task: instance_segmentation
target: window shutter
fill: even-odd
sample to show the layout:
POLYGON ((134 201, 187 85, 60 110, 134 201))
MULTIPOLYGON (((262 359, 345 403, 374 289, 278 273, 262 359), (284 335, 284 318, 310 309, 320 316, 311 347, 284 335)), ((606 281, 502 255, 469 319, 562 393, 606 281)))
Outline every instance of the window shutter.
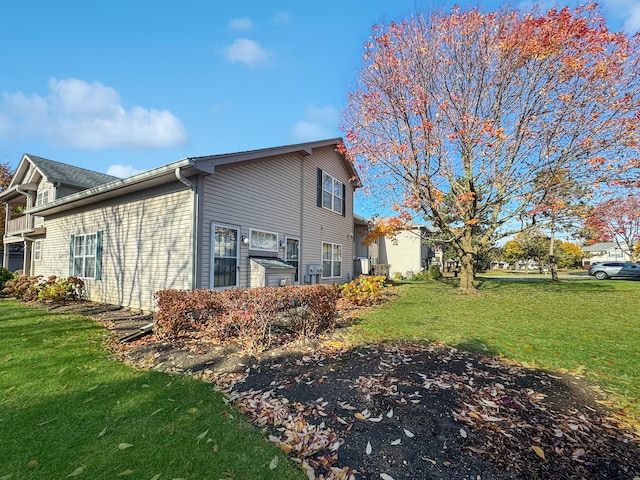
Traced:
POLYGON ((342 184, 342 216, 345 217, 346 215, 346 189, 345 184, 342 184))
POLYGON ((70 239, 69 260, 69 276, 73 276, 74 274, 74 244, 75 236, 71 234, 70 239))
POLYGON ((322 207, 322 170, 319 168, 317 168, 317 205, 318 207, 322 207))
POLYGON ((95 278, 96 280, 100 280, 102 271, 102 247, 103 231, 96 231, 96 255, 95 278))

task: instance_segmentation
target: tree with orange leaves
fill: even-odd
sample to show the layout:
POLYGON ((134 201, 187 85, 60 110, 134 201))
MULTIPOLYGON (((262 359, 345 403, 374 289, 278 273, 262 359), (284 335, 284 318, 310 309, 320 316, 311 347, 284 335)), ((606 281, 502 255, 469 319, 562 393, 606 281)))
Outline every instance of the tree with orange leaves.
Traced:
POLYGON ((621 248, 629 251, 631 261, 636 262, 640 259, 640 249, 637 248, 640 243, 640 194, 630 194, 605 200, 592 208, 585 220, 585 227, 595 232, 596 240, 608 242, 613 241, 621 248))
POLYGON ((461 262, 460 289, 464 292, 475 291, 473 270, 474 256, 497 240, 529 228, 542 217, 529 214, 541 210, 545 191, 557 186, 558 179, 569 184, 582 183, 597 187, 602 181, 629 182, 640 165, 638 158, 640 122, 640 37, 611 32, 594 4, 574 9, 522 12, 505 8, 492 13, 455 8, 448 13, 418 14, 408 20, 375 26, 365 48, 358 85, 350 94, 345 116, 345 151, 360 169, 371 192, 398 209, 432 222, 457 252, 461 262))

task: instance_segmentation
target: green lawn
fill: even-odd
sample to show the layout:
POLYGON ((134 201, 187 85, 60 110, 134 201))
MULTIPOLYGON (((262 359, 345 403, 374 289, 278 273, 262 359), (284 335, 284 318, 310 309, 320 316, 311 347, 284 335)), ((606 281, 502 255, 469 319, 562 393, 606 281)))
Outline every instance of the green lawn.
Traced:
POLYGON ((136 370, 111 359, 104 347, 105 330, 94 322, 80 317, 55 314, 10 300, 0 300, 0 480, 80 478, 103 479, 126 478, 163 480, 180 478, 199 479, 260 479, 305 478, 301 471, 238 414, 227 407, 212 386, 185 376, 171 376, 157 372, 136 370), (269 468, 275 455, 280 457, 275 470, 269 468))
POLYGON ((451 280, 443 282, 406 283, 399 286, 399 298, 379 308, 368 311, 349 332, 356 341, 376 341, 390 339, 405 339, 421 341, 439 341, 468 350, 497 354, 538 367, 578 371, 597 381, 605 388, 629 400, 639 412, 640 402, 640 282, 624 280, 597 281, 578 276, 576 280, 564 280, 557 284, 547 280, 481 279, 478 295, 466 296, 457 294, 451 280))

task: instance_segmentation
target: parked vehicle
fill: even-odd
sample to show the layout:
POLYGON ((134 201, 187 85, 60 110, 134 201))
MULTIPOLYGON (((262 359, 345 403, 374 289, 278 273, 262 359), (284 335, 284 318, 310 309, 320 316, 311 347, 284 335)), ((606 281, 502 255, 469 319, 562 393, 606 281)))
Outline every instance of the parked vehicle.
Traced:
POLYGON ((640 264, 628 262, 597 262, 599 263, 592 264, 589 269, 589 274, 599 280, 604 280, 613 277, 635 277, 640 278, 640 264))

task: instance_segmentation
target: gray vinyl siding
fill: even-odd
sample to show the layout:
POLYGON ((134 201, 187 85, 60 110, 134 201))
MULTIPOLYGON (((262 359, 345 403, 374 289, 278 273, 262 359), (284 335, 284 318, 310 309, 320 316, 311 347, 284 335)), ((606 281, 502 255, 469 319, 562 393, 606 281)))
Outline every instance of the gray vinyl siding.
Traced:
POLYGON ((304 184, 305 198, 303 212, 304 217, 303 228, 303 242, 301 255, 303 266, 303 276, 306 271, 306 264, 322 264, 322 242, 342 245, 342 276, 338 278, 321 279, 321 283, 343 283, 350 280, 353 269, 353 198, 354 188, 349 184, 350 179, 339 156, 331 146, 315 150, 304 170, 304 184), (345 216, 324 208, 318 207, 316 202, 317 182, 317 167, 345 184, 345 216))
POLYGON ((42 251, 42 260, 34 265, 36 275, 55 275, 65 277, 69 276, 69 247, 71 235, 87 234, 103 231, 102 256, 102 280, 86 279, 89 300, 149 311, 153 310, 153 292, 167 288, 186 289, 190 288, 192 256, 189 235, 192 223, 191 213, 193 208, 191 192, 176 182, 140 192, 111 201, 59 215, 46 217, 46 236, 43 240, 42 251))
MULTIPOLYGON (((202 222, 203 257, 202 262, 202 286, 207 289, 210 284, 211 242, 211 224, 224 225, 240 228, 240 235, 250 236, 250 229, 278 233, 278 243, 288 236, 300 237, 302 159, 295 155, 280 158, 249 162, 217 168, 214 174, 205 178, 205 187, 202 222)), ((250 286, 248 255, 253 254, 283 258, 285 249, 279 248, 277 254, 251 251, 248 245, 240 243, 239 265, 240 269, 239 287, 246 287, 250 286)))
MULTIPOLYGON (((251 228, 277 233, 279 242, 288 237, 300 238, 300 283, 304 278, 307 264, 322 264, 322 241, 342 245, 342 277, 327 279, 324 283, 341 283, 350 277, 353 261, 353 190, 341 159, 332 147, 314 149, 311 156, 288 155, 276 158, 229 165, 217 168, 214 174, 205 178, 202 220, 202 287, 210 288, 211 240, 211 224, 225 225, 238 228, 240 235, 249 235, 251 228), (318 166, 346 185, 346 212, 345 216, 317 206, 316 202, 318 166)), ((273 254, 249 251, 249 246, 241 243, 239 258, 240 273, 239 287, 247 287, 251 284, 249 254, 268 256, 273 254)), ((277 258, 284 259, 284 248, 278 248, 277 258)))

